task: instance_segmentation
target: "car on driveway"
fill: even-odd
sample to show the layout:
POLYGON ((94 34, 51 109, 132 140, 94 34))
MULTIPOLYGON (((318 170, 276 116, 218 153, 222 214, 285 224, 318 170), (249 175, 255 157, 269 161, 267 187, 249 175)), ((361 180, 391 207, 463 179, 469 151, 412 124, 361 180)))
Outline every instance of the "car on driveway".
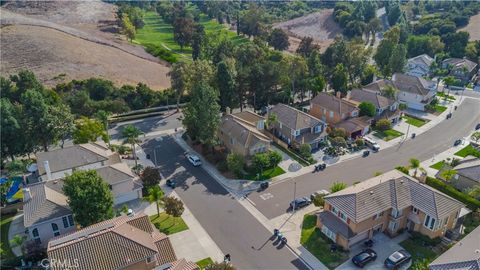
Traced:
POLYGON ((319 195, 326 196, 330 194, 330 192, 326 190, 323 189, 321 190, 316 191, 310 195, 310 199, 312 200, 317 196, 319 195))
POLYGON ((389 269, 397 270, 402 269, 407 269, 409 264, 411 265, 412 257, 410 253, 409 253, 405 250, 399 250, 397 251, 396 251, 392 254, 384 261, 384 265, 389 269))
POLYGON ((480 123, 478 123, 475 128, 475 130, 480 130, 480 123))
POLYGON ((202 163, 199 157, 195 155, 191 154, 187 154, 186 156, 188 160, 192 165, 196 167, 202 165, 202 163))
POLYGON ((290 206, 292 209, 293 210, 299 209, 307 206, 311 204, 311 200, 309 198, 305 197, 300 197, 302 198, 297 198, 290 203, 290 206))
POLYGON ((367 264, 371 262, 376 260, 377 256, 377 254, 374 250, 370 249, 367 249, 356 255, 352 258, 352 262, 357 266, 361 268, 362 268, 367 264))

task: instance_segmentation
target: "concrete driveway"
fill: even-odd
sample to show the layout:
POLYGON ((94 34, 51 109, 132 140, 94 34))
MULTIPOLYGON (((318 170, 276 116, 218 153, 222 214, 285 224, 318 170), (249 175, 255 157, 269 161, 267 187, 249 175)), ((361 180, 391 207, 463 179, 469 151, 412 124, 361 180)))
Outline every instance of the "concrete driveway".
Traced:
MULTIPOLYGON (((398 244, 409 237, 408 233, 404 233, 394 238, 393 239, 382 233, 377 233, 373 238, 374 242, 374 246, 372 248, 377 254, 377 259, 373 262, 371 262, 364 267, 367 269, 372 270, 385 270, 384 264, 383 264, 386 258, 396 251, 403 248, 398 244)), ((340 270, 347 270, 360 269, 356 266, 351 262, 351 258, 362 251, 365 247, 363 246, 363 242, 362 242, 352 247, 349 260, 335 269, 340 270)))

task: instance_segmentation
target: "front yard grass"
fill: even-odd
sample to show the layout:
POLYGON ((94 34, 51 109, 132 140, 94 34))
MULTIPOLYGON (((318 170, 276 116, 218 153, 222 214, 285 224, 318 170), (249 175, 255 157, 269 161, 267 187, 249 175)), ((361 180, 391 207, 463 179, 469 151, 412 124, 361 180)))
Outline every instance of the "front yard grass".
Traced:
POLYGON ((4 253, 3 253, 1 257, 2 265, 4 265, 6 261, 8 261, 7 265, 8 264, 15 262, 16 257, 13 253, 10 246, 10 243, 8 239, 8 234, 9 228, 15 214, 9 214, 5 215, 2 215, 0 222, 0 229, 1 233, 0 237, 1 241, 1 247, 4 253))
POLYGON ((410 124, 417 127, 420 127, 424 125, 429 121, 427 120, 421 119, 419 118, 406 115, 405 115, 401 118, 404 119, 406 123, 410 124))
POLYGON ((389 141, 403 135, 403 133, 396 130, 390 129, 389 130, 383 131, 377 130, 373 135, 385 141, 389 141))
POLYGON ((204 269, 209 265, 214 263, 212 259, 209 257, 206 258, 196 262, 196 264, 197 264, 199 268, 203 270, 204 269))
POLYGON ((438 113, 443 113, 447 108, 446 106, 436 105, 435 106, 435 111, 438 113))
POLYGON ((430 166, 430 168, 437 170, 438 170, 442 169, 445 163, 445 161, 441 160, 443 161, 440 161, 430 166))
POLYGON ((470 144, 469 145, 460 150, 453 155, 459 156, 464 158, 465 157, 470 156, 468 155, 474 156, 478 158, 480 158, 480 151, 476 149, 470 144))
POLYGON ((446 94, 442 92, 437 92, 437 96, 440 97, 444 99, 446 95, 448 100, 453 100, 451 101, 455 100, 455 97, 451 95, 446 94))
POLYGON ((302 227, 301 238, 300 242, 305 248, 330 269, 334 269, 348 259, 348 253, 344 251, 339 250, 335 252, 330 251, 331 240, 324 236, 320 229, 316 227, 317 215, 305 215, 303 220, 302 227))
POLYGON ((159 231, 168 235, 180 232, 189 229, 181 217, 177 218, 169 215, 164 212, 162 212, 159 216, 155 214, 156 215, 149 216, 151 221, 159 231))
POLYGON ((435 258, 439 256, 440 255, 435 252, 434 252, 430 246, 425 246, 421 245, 417 242, 414 241, 410 238, 405 240, 400 243, 399 244, 412 255, 412 266, 416 262, 425 259, 430 262, 434 260, 435 258))
POLYGON ((257 175, 254 173, 249 174, 244 177, 247 180, 263 180, 270 179, 274 177, 285 173, 285 172, 281 167, 277 166, 276 167, 265 170, 263 172, 259 179, 257 179, 257 175))

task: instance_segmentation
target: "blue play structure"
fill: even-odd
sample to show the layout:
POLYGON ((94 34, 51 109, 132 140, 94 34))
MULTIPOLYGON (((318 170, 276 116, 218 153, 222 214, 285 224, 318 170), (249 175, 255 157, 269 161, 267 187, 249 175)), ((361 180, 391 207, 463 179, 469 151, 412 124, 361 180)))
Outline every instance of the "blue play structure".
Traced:
MULTIPOLYGON (((12 202, 10 201, 15 200, 19 199, 19 195, 21 199, 21 185, 23 181, 22 177, 17 177, 12 177, 13 182, 12 183, 6 195, 7 201, 12 202)), ((9 183, 7 178, 0 178, 0 185, 8 184, 9 183)))

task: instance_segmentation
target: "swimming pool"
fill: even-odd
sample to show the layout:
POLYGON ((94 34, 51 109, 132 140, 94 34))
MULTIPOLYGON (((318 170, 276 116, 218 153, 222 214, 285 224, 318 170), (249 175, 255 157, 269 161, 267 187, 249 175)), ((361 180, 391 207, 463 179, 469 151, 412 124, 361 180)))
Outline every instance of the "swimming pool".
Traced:
MULTIPOLYGON (((23 195, 21 190, 21 186, 23 181, 22 177, 12 177, 13 182, 12 183, 6 195, 7 201, 9 202, 17 200, 23 198, 23 195)), ((8 183, 8 178, 2 177, 4 178, 0 178, 0 185, 3 185, 8 183)))

